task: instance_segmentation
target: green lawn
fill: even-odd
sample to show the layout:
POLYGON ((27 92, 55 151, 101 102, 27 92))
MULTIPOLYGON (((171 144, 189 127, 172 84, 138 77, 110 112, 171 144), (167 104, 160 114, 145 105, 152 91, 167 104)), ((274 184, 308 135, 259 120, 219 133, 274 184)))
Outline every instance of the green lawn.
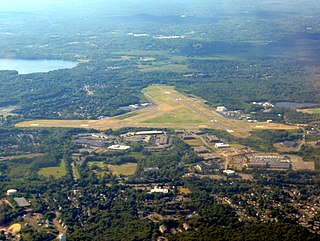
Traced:
POLYGON ((191 146, 201 146, 205 144, 200 140, 196 139, 195 139, 193 140, 184 140, 185 143, 191 146))
POLYGON ((10 156, 9 159, 12 160, 24 158, 32 158, 42 156, 45 154, 41 153, 31 153, 29 154, 20 155, 14 156, 10 156))
POLYGON ((10 106, 8 107, 0 108, 0 115, 5 115, 3 116, 12 115, 16 115, 14 114, 10 113, 16 109, 16 107, 14 106, 10 106))
POLYGON ((42 168, 38 173, 38 174, 43 176, 48 177, 52 176, 58 179, 66 175, 66 164, 65 160, 61 160, 61 162, 59 166, 58 167, 54 167, 42 168))
POLYGON ((115 52, 112 53, 120 56, 122 55, 133 56, 152 56, 156 55, 167 56, 168 54, 166 52, 162 51, 155 51, 149 50, 151 51, 141 50, 130 50, 132 51, 115 52))
POLYGON ((307 110, 311 112, 314 114, 320 114, 320 108, 311 108, 309 109, 307 110))
POLYGON ((137 164, 135 163, 125 163, 127 164, 117 165, 109 165, 109 169, 111 170, 113 174, 118 175, 123 175, 127 176, 132 175, 136 172, 137 166, 137 164))
POLYGON ((80 179, 81 177, 81 176, 79 172, 78 168, 76 168, 75 173, 77 179, 80 179))
POLYGON ((173 72, 182 73, 190 71, 190 70, 187 65, 181 64, 171 64, 158 61, 160 62, 151 62, 147 64, 141 64, 138 66, 141 72, 151 72, 155 71, 166 72, 173 72))
POLYGON ((147 123, 160 123, 181 124, 204 124, 208 123, 208 121, 186 107, 183 107, 176 110, 171 111, 156 117, 148 119, 143 122, 147 123))
POLYGON ((119 120, 124 120, 124 119, 132 117, 137 115, 139 113, 133 112, 129 113, 127 113, 119 116, 115 118, 119 120))
POLYGON ((110 172, 115 175, 122 175, 127 176, 132 175, 136 172, 137 166, 137 164, 135 163, 127 163, 120 165, 105 164, 104 162, 88 162, 88 166, 91 167, 95 165, 102 169, 100 170, 94 170, 94 171, 98 176, 102 176, 105 174, 110 172))

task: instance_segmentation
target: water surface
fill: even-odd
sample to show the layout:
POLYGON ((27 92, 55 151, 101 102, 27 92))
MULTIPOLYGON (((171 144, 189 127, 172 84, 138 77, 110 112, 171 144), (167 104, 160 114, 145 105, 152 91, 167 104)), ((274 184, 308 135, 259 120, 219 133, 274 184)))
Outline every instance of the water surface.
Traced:
POLYGON ((0 59, 0 70, 14 70, 18 71, 19 74, 27 74, 34 73, 47 72, 60 69, 64 69, 76 67, 78 63, 77 62, 58 60, 38 60, 16 59, 0 59))

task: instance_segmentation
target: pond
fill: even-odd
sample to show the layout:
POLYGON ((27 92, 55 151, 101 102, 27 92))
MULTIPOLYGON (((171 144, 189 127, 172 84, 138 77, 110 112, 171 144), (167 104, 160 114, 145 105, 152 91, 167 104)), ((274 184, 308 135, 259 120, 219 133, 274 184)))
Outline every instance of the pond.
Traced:
POLYGON ((38 60, 18 59, 0 59, 0 70, 14 70, 18 71, 19 74, 27 74, 34 73, 47 72, 60 69, 65 69, 72 68, 78 65, 78 63, 77 62, 58 60, 38 60))

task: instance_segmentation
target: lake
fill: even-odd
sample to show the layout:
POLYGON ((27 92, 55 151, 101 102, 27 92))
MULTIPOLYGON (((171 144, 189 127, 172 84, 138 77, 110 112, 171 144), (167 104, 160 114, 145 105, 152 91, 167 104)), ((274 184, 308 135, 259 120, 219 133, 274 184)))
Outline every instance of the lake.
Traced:
POLYGON ((78 65, 78 63, 77 62, 58 60, 37 60, 17 59, 0 59, 0 70, 14 70, 18 71, 19 74, 27 74, 34 73, 47 72, 60 69, 65 69, 72 68, 78 65))

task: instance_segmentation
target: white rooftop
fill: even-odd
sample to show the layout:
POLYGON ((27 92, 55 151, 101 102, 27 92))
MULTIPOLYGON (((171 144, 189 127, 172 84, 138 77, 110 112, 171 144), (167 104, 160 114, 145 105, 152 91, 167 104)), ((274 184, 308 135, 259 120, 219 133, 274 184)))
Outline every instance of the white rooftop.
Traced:
POLYGON ((126 150, 130 148, 130 146, 120 145, 112 145, 108 147, 108 149, 115 150, 126 150))

